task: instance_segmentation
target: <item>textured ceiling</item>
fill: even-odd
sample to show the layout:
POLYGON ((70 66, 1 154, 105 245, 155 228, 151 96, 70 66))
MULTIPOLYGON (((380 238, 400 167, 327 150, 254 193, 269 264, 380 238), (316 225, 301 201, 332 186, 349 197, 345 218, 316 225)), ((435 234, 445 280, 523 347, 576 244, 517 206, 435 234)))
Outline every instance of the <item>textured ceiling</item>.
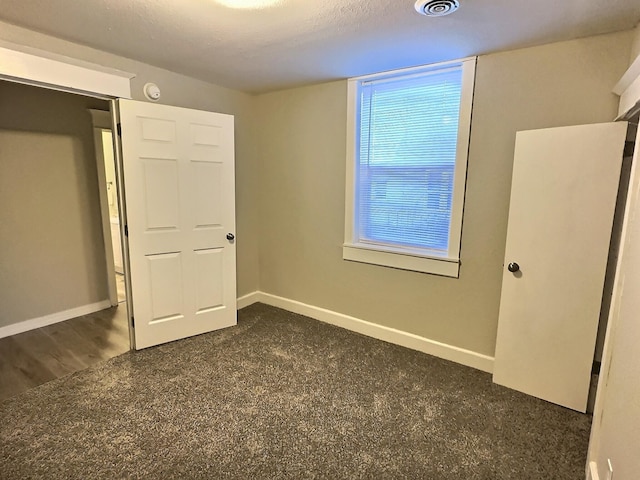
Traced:
POLYGON ((0 0, 0 19, 24 27, 229 87, 252 92, 260 92, 292 86, 463 57, 473 55, 633 28, 640 20, 640 0, 460 0, 460 10, 447 17, 431 18, 418 15, 413 8, 414 0, 279 0, 271 7, 259 9, 232 9, 212 0, 0 0))

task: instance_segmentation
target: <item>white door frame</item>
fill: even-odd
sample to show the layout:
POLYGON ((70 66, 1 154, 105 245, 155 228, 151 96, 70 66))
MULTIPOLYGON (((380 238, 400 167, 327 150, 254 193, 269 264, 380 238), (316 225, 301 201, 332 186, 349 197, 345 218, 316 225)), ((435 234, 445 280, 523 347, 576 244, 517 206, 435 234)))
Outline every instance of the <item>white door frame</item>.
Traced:
MULTIPOLYGON (((131 99, 130 80, 136 75, 49 52, 7 42, 0 40, 0 80, 4 80, 43 88, 88 96, 110 101, 111 121, 109 128, 117 124, 116 98, 131 99)), ((122 183, 122 169, 118 135, 114 135, 114 156, 116 164, 117 187, 125 280, 127 314, 130 338, 130 349, 134 348, 133 330, 130 323, 132 318, 130 278, 128 260, 128 248, 124 233, 126 222, 126 213, 122 183)), ((109 220, 109 214, 101 210, 103 223, 109 220)), ((101 204, 106 198, 106 189, 100 191, 101 204)), ((113 270, 113 255, 111 251, 111 262, 107 253, 107 262, 113 270)), ((109 227, 105 237, 105 244, 111 237, 109 227)), ((108 274, 112 277, 115 288, 115 278, 107 266, 108 274)), ((108 292, 111 298, 111 285, 108 292)), ((102 173, 104 178, 104 164, 102 173)))
POLYGON ((117 187, 116 191, 117 195, 120 233, 123 267, 125 282, 125 291, 127 314, 129 328, 130 350, 135 349, 135 340, 131 278, 127 224, 127 209, 124 182, 124 168, 122 154, 121 138, 117 129, 120 123, 117 99, 111 98, 110 103, 111 124, 117 128, 112 130, 112 137, 114 153, 115 171, 117 187))
MULTIPOLYGON (((597 461, 599 456, 603 414, 606 407, 606 391, 609 380, 609 374, 614 353, 614 339, 618 322, 618 313, 624 281, 622 272, 625 261, 624 252, 626 242, 630 240, 630 226, 633 216, 632 207, 635 203, 636 193, 640 187, 640 147, 636 141, 633 157, 629 184, 627 194, 626 206, 621 235, 611 304, 609 309, 600 372, 599 376, 587 457, 586 472, 587 478, 600 479, 598 470, 604 470, 604 465, 598 465, 597 461)), ((632 120, 640 111, 640 55, 639 53, 612 91, 620 97, 617 120, 632 120)), ((640 25, 636 29, 635 39, 640 39, 640 25)), ((637 140, 640 140, 640 129, 637 133, 637 140)))
POLYGON ((112 306, 116 306, 118 302, 117 287, 115 278, 114 257, 113 251, 109 208, 108 195, 106 187, 106 173, 102 137, 102 129, 112 130, 111 117, 110 112, 100 110, 90 109, 89 112, 92 120, 97 172, 103 236, 104 240, 108 290, 109 298, 112 306))

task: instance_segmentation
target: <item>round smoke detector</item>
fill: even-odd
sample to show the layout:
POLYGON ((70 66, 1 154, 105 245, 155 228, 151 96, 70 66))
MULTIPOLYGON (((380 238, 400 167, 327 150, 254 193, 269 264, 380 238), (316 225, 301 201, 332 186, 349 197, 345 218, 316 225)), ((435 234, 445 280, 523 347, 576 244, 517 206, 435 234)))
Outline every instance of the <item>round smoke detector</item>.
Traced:
POLYGON ((442 16, 450 14, 459 8, 459 0, 418 0, 415 5, 415 8, 418 13, 428 16, 442 16))

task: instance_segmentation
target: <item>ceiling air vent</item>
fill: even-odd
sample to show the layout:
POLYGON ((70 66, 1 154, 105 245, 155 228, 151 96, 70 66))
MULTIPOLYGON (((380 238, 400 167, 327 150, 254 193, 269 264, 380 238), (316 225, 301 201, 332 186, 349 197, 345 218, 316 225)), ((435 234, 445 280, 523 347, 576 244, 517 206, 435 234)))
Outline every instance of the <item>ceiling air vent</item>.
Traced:
POLYGON ((418 0, 415 5, 415 8, 418 13, 428 16, 442 16, 450 14, 459 8, 459 0, 418 0))

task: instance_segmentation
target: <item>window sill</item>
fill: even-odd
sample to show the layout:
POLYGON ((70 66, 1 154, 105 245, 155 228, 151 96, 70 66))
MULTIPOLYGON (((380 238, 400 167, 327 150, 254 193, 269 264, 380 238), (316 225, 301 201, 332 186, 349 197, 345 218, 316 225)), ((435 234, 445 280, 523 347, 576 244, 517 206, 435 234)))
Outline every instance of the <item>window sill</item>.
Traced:
POLYGON ((459 278, 459 260, 455 259, 426 256, 408 252, 402 252, 400 248, 395 251, 383 249, 384 247, 360 244, 343 244, 343 259, 346 260, 412 271, 420 272, 455 278, 459 278))

